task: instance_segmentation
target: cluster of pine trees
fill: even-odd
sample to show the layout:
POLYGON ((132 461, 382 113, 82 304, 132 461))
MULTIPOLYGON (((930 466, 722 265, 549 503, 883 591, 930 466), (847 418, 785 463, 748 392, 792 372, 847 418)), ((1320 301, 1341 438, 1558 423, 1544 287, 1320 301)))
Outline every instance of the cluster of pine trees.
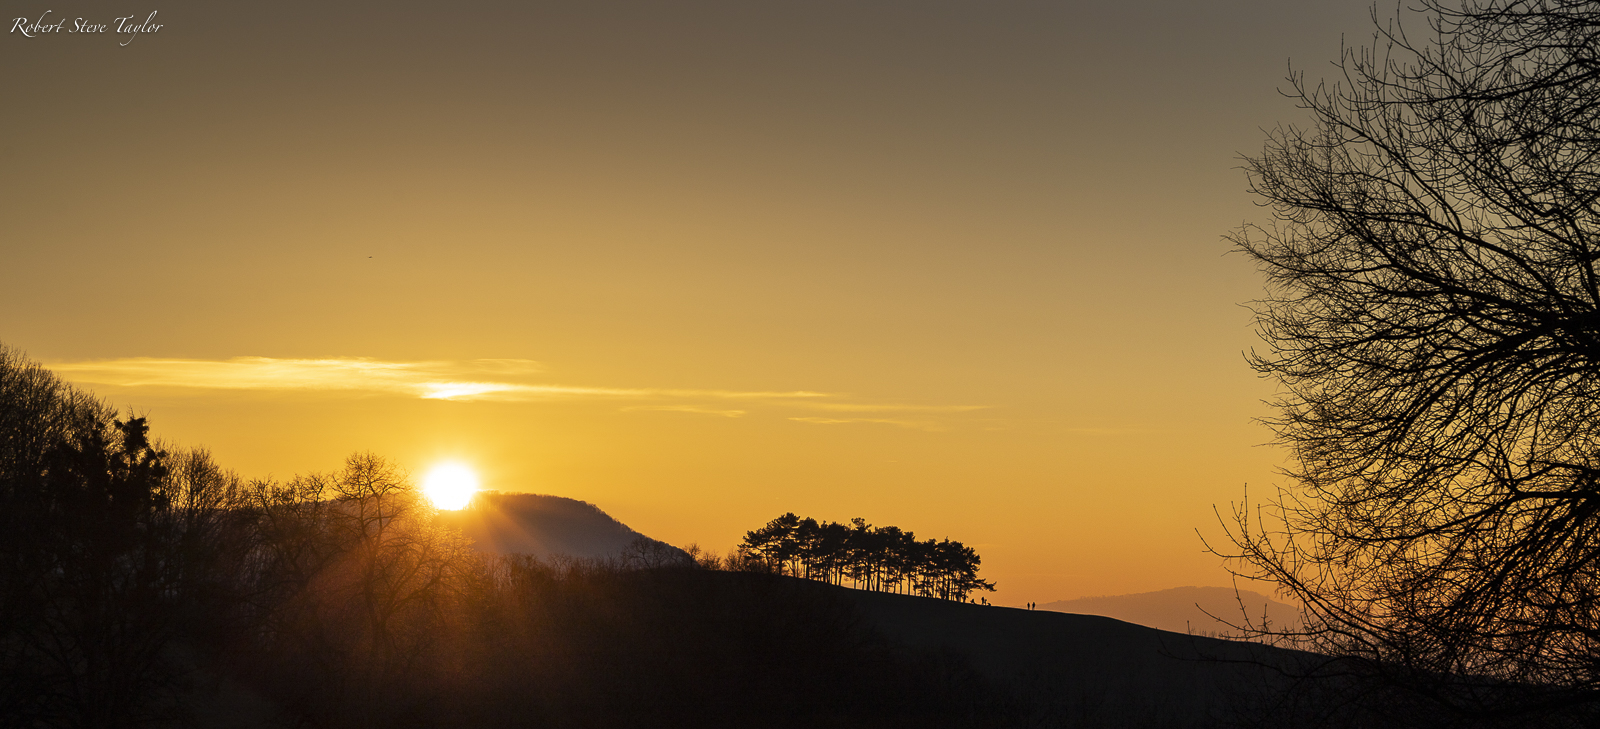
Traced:
POLYGON ((847 579, 856 588, 932 597, 967 602, 974 591, 995 591, 995 585, 976 576, 982 561, 974 549, 950 539, 918 541, 913 533, 894 526, 874 527, 860 518, 851 519, 849 525, 800 517, 788 512, 759 529, 748 532, 738 550, 746 568, 780 573, 842 586, 847 579))

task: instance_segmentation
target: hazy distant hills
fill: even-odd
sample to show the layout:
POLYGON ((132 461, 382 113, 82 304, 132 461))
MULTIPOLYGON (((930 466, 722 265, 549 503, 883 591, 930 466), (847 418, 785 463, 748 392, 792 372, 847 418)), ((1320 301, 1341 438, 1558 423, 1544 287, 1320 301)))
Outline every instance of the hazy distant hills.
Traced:
POLYGON ((620 559, 637 550, 641 540, 658 552, 665 550, 681 555, 681 551, 644 536, 613 518, 593 504, 564 497, 534 494, 508 494, 485 492, 478 495, 470 507, 454 512, 440 512, 439 519, 460 529, 480 551, 501 554, 522 553, 546 559, 562 556, 586 559, 620 559))
POLYGON ((1258 626, 1264 615, 1273 626, 1286 627, 1300 623, 1299 609, 1255 592, 1219 587, 1196 587, 1190 586, 1152 592, 1112 596, 1087 597, 1041 604, 1038 609, 1058 612, 1105 616, 1140 625, 1180 633, 1214 634, 1235 632, 1220 620, 1240 626, 1246 615, 1258 626))

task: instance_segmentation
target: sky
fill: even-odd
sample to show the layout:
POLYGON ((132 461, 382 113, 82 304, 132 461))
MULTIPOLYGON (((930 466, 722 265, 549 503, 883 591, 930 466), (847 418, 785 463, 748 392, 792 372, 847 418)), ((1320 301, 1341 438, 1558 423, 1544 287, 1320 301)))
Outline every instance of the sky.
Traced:
POLYGON ((246 479, 335 470, 349 453, 375 451, 420 474, 445 459, 471 465, 486 487, 588 500, 647 536, 721 551, 784 511, 839 522, 855 517, 977 547, 1001 605, 1231 583, 1223 562, 1201 540, 1226 543, 1216 512, 1283 487, 1284 454, 1260 423, 1275 387, 1250 371, 1243 354, 1259 344, 1246 303, 1262 295, 1263 277, 1222 238, 1246 221, 1264 221, 1239 166, 1273 127, 1306 119, 1280 92, 1291 70, 1331 79, 1341 46, 1371 42, 1367 2, 661 2, 109 3, 0 0, 0 340, 150 424, 170 444, 204 447, 246 479), (40 18, 58 32, 21 32, 40 18))

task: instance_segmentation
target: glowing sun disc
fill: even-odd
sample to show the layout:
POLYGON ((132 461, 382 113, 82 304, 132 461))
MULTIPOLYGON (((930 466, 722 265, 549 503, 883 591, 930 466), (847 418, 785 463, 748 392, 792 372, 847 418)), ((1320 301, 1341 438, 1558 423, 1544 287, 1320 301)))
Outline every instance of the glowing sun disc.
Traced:
POLYGON ((443 510, 460 510, 469 504, 474 493, 479 490, 479 484, 476 474, 467 467, 457 464, 441 464, 430 471, 424 481, 423 492, 436 508, 443 510))

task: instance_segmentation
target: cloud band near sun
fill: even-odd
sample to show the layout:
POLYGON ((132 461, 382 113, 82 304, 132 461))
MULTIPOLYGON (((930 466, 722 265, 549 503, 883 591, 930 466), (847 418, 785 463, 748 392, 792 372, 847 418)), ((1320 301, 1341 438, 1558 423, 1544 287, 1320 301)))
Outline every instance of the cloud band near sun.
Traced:
MULTIPOLYGON (((244 357, 216 360, 141 357, 46 364, 68 381, 81 384, 173 390, 314 391, 460 401, 607 400, 632 403, 623 410, 680 412, 733 417, 743 416, 747 410, 705 403, 740 401, 812 410, 857 413, 915 412, 922 415, 961 413, 985 407, 881 404, 841 401, 841 395, 810 391, 753 391, 705 389, 604 387, 533 383, 524 381, 544 369, 532 360, 505 359, 400 362, 351 357, 306 359, 244 357), (700 404, 670 404, 697 400, 700 404)), ((803 421, 821 424, 872 422, 926 428, 926 421, 860 418, 807 418, 803 421)))
POLYGON ((539 373, 538 363, 527 360, 498 360, 394 362, 363 358, 286 359, 259 357, 237 357, 223 360, 139 358, 51 363, 46 365, 70 382, 130 387, 230 390, 306 390, 398 395, 447 400, 523 400, 569 398, 651 399, 681 398, 774 400, 830 397, 824 393, 800 391, 744 391, 597 387, 520 383, 506 377, 539 373))

